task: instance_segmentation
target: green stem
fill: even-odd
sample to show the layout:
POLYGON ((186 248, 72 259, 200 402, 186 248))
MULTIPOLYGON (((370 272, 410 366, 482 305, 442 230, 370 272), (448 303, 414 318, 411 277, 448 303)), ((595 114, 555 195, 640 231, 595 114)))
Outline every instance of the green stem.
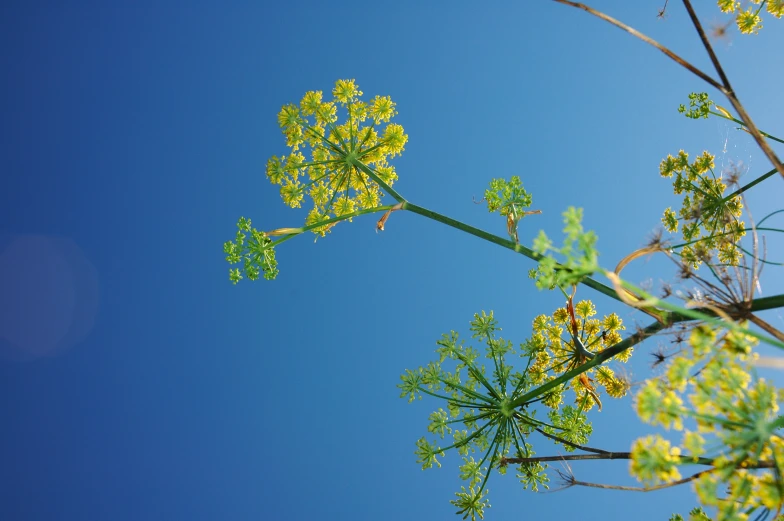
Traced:
MULTIPOLYGON (((677 316, 682 319, 689 320, 697 320, 747 335, 752 336, 771 345, 784 349, 784 343, 738 325, 733 322, 728 322, 720 318, 717 318, 716 314, 707 309, 691 308, 685 308, 657 298, 627 282, 621 280, 621 285, 625 288, 630 290, 650 303, 647 307, 656 306, 668 311, 671 316, 677 316)), ((784 307, 784 295, 778 295, 767 299, 772 299, 778 304, 774 307, 784 307)))
MULTIPOLYGON (((521 396, 512 402, 511 406, 517 408, 525 405, 540 396, 554 389, 560 385, 569 381, 573 378, 600 364, 618 354, 632 347, 646 338, 666 328, 672 324, 663 324, 657 321, 640 331, 598 354, 591 360, 536 388, 521 396)), ((675 318, 672 323, 688 320, 686 318, 679 320, 675 318)))
POLYGON ((397 201, 401 203, 405 203, 405 199, 398 192, 391 188, 388 184, 384 182, 376 172, 370 168, 357 158, 352 158, 351 162, 354 167, 360 170, 367 175, 387 192, 391 196, 397 201))
POLYGON ((477 404, 469 402, 462 402, 451 397, 432 392, 423 387, 419 386, 417 390, 433 397, 449 402, 454 403, 464 408, 480 408, 477 404))
MULTIPOLYGON (((428 209, 407 201, 404 197, 388 185, 370 168, 358 159, 353 159, 352 164, 381 186, 389 195, 402 204, 402 208, 465 232, 516 252, 538 262, 543 256, 526 247, 511 241, 489 233, 428 209)), ((622 301, 613 289, 591 278, 585 278, 582 283, 618 301, 622 301)))
MULTIPOLYGON (((451 218, 407 201, 402 201, 402 209, 418 214, 472 235, 514 251, 538 262, 543 256, 524 246, 474 227, 451 218)), ((615 291, 611 288, 591 278, 587 278, 581 283, 594 289, 607 296, 619 301, 622 301, 615 291)))
MULTIPOLYGON (((667 312, 667 318, 664 323, 657 321, 620 342, 596 355, 593 359, 584 364, 579 366, 517 398, 511 405, 515 408, 522 406, 576 377, 592 368, 601 364, 616 355, 632 347, 647 338, 677 323, 694 320, 696 318, 685 314, 667 312)), ((755 299, 751 306, 751 311, 755 312, 784 307, 784 294, 755 299)), ((700 318, 705 317, 711 318, 712 312, 706 309, 687 310, 690 315, 696 315, 700 318)))
MULTIPOLYGON (((709 113, 723 118, 734 122, 741 125, 745 128, 746 124, 742 121, 734 118, 735 117, 729 117, 719 112, 709 111, 709 113)), ((759 130, 760 134, 768 138, 783 144, 784 140, 771 135, 763 131, 759 130)))
MULTIPOLYGON (((731 232, 727 232, 711 235, 697 239, 684 243, 674 245, 668 248, 673 250, 679 248, 687 246, 716 237, 721 237, 727 235, 731 235, 737 233, 735 230, 731 232)), ((784 230, 780 229, 763 227, 755 227, 753 228, 743 228, 743 231, 767 231, 780 232, 784 233, 784 230)))
POLYGON ((307 231, 327 225, 356 217, 361 215, 388 211, 394 207, 394 205, 388 205, 365 209, 338 216, 306 226, 297 228, 291 228, 291 233, 284 235, 284 236, 268 245, 267 248, 273 248, 284 242, 285 242, 298 235, 307 231))
POLYGON ((722 199, 721 203, 725 202, 731 199, 736 196, 741 194, 749 189, 765 180, 770 177, 776 174, 777 170, 775 168, 770 171, 732 193, 722 199))
POLYGON ((784 212, 784 209, 782 209, 773 212, 764 217, 758 224, 759 225, 761 225, 764 221, 773 216, 779 213, 780 213, 784 212))

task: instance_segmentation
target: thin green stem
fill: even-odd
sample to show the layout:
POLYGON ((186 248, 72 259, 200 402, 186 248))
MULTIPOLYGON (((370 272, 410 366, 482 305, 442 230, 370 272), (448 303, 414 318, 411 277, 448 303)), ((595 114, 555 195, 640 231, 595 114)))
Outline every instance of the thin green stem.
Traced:
MULTIPOLYGON (((724 114, 717 112, 712 111, 708 110, 710 114, 718 116, 736 123, 741 125, 745 131, 746 125, 743 121, 737 119, 733 117, 728 117, 724 114)), ((776 141, 780 143, 784 143, 784 140, 767 133, 759 129, 760 134, 772 140, 776 141)))
MULTIPOLYGON (((725 232, 704 237, 697 239, 684 243, 679 244, 669 247, 671 249, 675 249, 680 248, 713 238, 728 235, 736 234, 738 231, 734 231, 730 232, 725 232)), ((784 233, 784 230, 780 229, 773 228, 761 227, 758 226, 753 228, 743 228, 742 232, 743 231, 767 231, 780 232, 784 233)))
MULTIPOLYGON (((480 469, 481 467, 487 459, 490 454, 494 454, 496 449, 500 444, 499 436, 502 440, 506 434, 507 424, 505 420, 501 420, 498 429, 497 429, 493 440, 488 450, 482 460, 480 461, 479 465, 480 469), (502 434, 502 428, 504 431, 502 434)), ((489 477, 490 473, 489 470, 485 476, 483 481, 480 487, 480 492, 483 490, 489 477)), ((493 461, 491 456, 490 464, 492 465, 493 461)))
POLYGON ((376 171, 370 168, 357 158, 353 158, 351 162, 354 167, 360 170, 367 175, 380 186, 393 198, 400 203, 405 203, 405 198, 393 189, 385 182, 381 178, 376 171))
POLYGON ((452 397, 447 396, 432 392, 422 387, 418 387, 417 390, 435 398, 441 399, 445 401, 455 403, 461 407, 468 408, 477 408, 481 407, 478 404, 470 402, 464 402, 457 400, 452 397))
MULTIPOLYGON (((431 219, 459 230, 514 251, 538 262, 543 256, 524 246, 474 227, 438 213, 404 200, 401 208, 431 219)), ((581 283, 594 289, 607 296, 619 301, 623 301, 621 299, 613 289, 591 278, 586 278, 581 283)))
POLYGON ((773 216, 779 213, 780 213, 784 212, 784 209, 782 209, 773 212, 764 217, 758 224, 759 225, 761 225, 764 221, 773 216))
MULTIPOLYGON (((444 385, 460 391, 465 395, 488 402, 488 404, 496 404, 500 401, 500 397, 495 392, 489 384, 486 387, 489 391, 493 393, 493 397, 486 396, 459 384, 447 381, 441 378, 439 379, 444 385)), ((478 372, 474 372, 475 379, 478 372)), ((470 367, 468 371, 472 371, 470 367)))
POLYGON ((497 417, 494 417, 480 428, 469 435, 464 439, 449 446, 448 447, 440 448, 439 449, 444 452, 453 448, 459 448, 466 445, 473 439, 479 436, 483 431, 497 423, 497 417))
POLYGON ((361 215, 388 211, 394 207, 394 205, 386 205, 377 207, 364 209, 338 216, 306 226, 297 228, 290 228, 291 232, 276 240, 266 247, 269 248, 273 248, 284 242, 285 242, 300 234, 310 230, 334 223, 350 219, 361 215))
MULTIPOLYGON (((712 311, 705 309, 691 310, 686 314, 667 312, 665 322, 654 322, 618 343, 597 354, 595 358, 532 390, 516 399, 510 406, 516 408, 521 407, 581 374, 641 342, 645 339, 677 323, 689 321, 704 317, 716 320, 711 317, 712 311)), ((752 303, 750 311, 756 312, 775 308, 784 307, 784 294, 774 296, 755 299, 752 303)))
MULTIPOLYGON (((658 321, 651 324, 642 330, 636 333, 596 355, 593 359, 532 390, 513 401, 511 406, 515 408, 523 406, 540 396, 571 380, 573 378, 600 364, 618 354, 632 347, 646 338, 669 326, 658 321)), ((677 317, 672 323, 689 319, 677 320, 677 317)))
POLYGON ((759 177, 753 181, 733 192, 722 199, 722 203, 727 201, 743 193, 749 189, 776 174, 777 170, 775 168, 759 177))
MULTIPOLYGON (((621 281, 622 286, 640 296, 647 301, 651 303, 650 305, 665 309, 674 315, 688 319, 697 320, 710 324, 728 329, 743 334, 752 336, 768 344, 784 349, 784 343, 738 325, 733 322, 728 322, 716 317, 716 315, 707 310, 686 308, 655 297, 627 282, 621 281)), ((784 295, 779 295, 775 297, 768 297, 777 299, 779 303, 776 307, 784 307, 784 295)))

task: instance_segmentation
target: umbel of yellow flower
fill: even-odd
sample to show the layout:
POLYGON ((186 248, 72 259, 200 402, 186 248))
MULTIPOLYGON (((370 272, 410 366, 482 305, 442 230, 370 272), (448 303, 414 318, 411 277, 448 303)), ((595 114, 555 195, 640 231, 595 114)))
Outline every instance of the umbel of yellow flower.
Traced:
MULTIPOLYGON (((300 208, 306 196, 311 200, 312 206, 306 219, 306 225, 315 225, 328 219, 379 206, 385 185, 391 187, 398 175, 387 160, 402 153, 408 138, 402 126, 389 121, 397 114, 394 103, 389 96, 376 96, 370 101, 360 100, 363 94, 354 80, 340 80, 336 81, 330 101, 324 101, 322 91, 306 92, 299 105, 291 104, 283 106, 278 116, 278 123, 291 150, 289 154, 280 157, 274 156, 267 162, 266 174, 270 182, 280 186, 280 193, 284 203, 293 208, 300 208)), ((313 232, 323 236, 334 224, 314 227, 313 232)))
POLYGON ((745 223, 739 219, 743 206, 740 196, 728 197, 724 194, 727 187, 720 176, 714 174, 714 156, 706 151, 690 163, 688 153, 681 150, 676 157, 669 155, 660 163, 660 173, 662 177, 673 178, 673 190, 676 195, 684 194, 681 208, 677 213, 671 208, 666 209, 662 218, 662 222, 667 230, 674 233, 678 231, 679 225, 686 245, 681 250, 682 261, 696 269, 715 252, 722 263, 737 265, 741 259, 737 243, 745 233, 745 223))
MULTIPOLYGON (((596 308, 590 300, 580 301, 572 305, 571 298, 566 307, 556 309, 552 315, 538 315, 533 322, 533 334, 529 342, 529 348, 533 354, 533 359, 527 375, 535 385, 543 383, 553 375, 558 375, 584 363, 586 359, 621 341, 620 331, 626 329, 621 319, 616 313, 604 316, 602 320, 592 318, 596 313, 596 308)), ((590 383, 594 381, 612 398, 622 398, 628 391, 630 386, 609 367, 603 366, 587 370, 584 378, 576 377, 571 381, 576 397, 575 401, 582 410, 589 410, 596 404, 601 411, 600 388, 590 383)), ((625 362, 629 360, 633 350, 629 349, 613 357, 615 361, 625 362)))
POLYGON ((735 13, 735 21, 738 28, 742 34, 757 34, 762 27, 762 19, 760 13, 764 4, 768 13, 777 18, 784 16, 784 0, 767 0, 763 2, 760 0, 750 0, 744 4, 738 0, 718 0, 718 5, 722 12, 727 13, 735 13))

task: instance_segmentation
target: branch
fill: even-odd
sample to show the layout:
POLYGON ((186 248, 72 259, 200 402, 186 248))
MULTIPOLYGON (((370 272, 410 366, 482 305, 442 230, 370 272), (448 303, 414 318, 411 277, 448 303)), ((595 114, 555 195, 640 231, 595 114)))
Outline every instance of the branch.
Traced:
MULTIPOLYGON (((582 446, 574 443, 552 434, 548 433, 544 431, 539 428, 534 429, 541 434, 555 441, 572 447, 581 450, 594 453, 600 455, 612 454, 611 452, 600 449, 597 449, 585 446, 582 446)), ((601 458, 584 458, 587 459, 603 459, 601 458)), ((510 458, 508 461, 512 462, 510 458)), ((608 459, 614 459, 613 457, 608 459)))
POLYGON ((690 476, 676 481, 648 487, 637 487, 601 484, 579 481, 575 479, 573 475, 570 477, 562 476, 567 482, 567 486, 581 486, 604 489, 631 491, 644 492, 648 492, 672 487, 687 483, 700 477, 701 475, 709 473, 717 469, 712 468, 701 471, 690 476))
MULTIPOLYGON (((403 201, 401 209, 409 211, 447 225, 459 230, 514 251, 523 255, 537 262, 541 260, 544 256, 523 245, 505 239, 439 213, 407 201, 403 201)), ((580 283, 616 300, 622 301, 614 289, 591 278, 586 278, 580 283)))
POLYGON ((553 0, 557 2, 584 10, 589 13, 629 33, 643 41, 655 47, 677 63, 702 79, 726 95, 729 95, 721 84, 714 79, 673 52, 656 41, 625 24, 584 4, 567 0, 553 0))
POLYGON ((714 52, 697 16, 693 9, 689 0, 683 0, 685 6, 689 14, 689 16, 699 35, 704 47, 708 53, 712 63, 718 74, 724 86, 728 92, 725 94, 734 96, 734 92, 724 71, 717 57, 714 52))
POLYGON ((631 459, 631 452, 620 452, 616 453, 610 452, 605 453, 597 454, 563 455, 522 458, 503 458, 499 461, 499 465, 505 466, 511 464, 523 464, 544 462, 567 461, 598 460, 631 459))
POLYGON ((753 314, 748 314, 747 318, 753 323, 769 334, 781 341, 784 342, 784 333, 771 325, 771 324, 753 314))
MULTIPOLYGON (((617 452, 601 451, 601 453, 572 455, 545 456, 539 457, 517 458, 502 458, 498 464, 502 465, 562 461, 604 460, 632 459, 631 452, 617 452)), ((714 467, 715 459, 711 458, 697 457, 693 457, 686 455, 680 456, 681 464, 694 464, 714 467)), ((768 461, 760 461, 755 464, 745 466, 744 469, 766 469, 775 467, 775 462, 772 460, 768 461)))
POLYGON ((649 37, 639 32, 627 25, 584 4, 567 0, 553 0, 556 2, 581 9, 629 33, 643 41, 655 47, 677 63, 691 72, 721 92, 726 96, 757 143, 779 173, 784 177, 784 166, 765 140, 736 96, 715 54, 689 1, 683 0, 692 21, 722 81, 720 83, 670 50, 649 37))

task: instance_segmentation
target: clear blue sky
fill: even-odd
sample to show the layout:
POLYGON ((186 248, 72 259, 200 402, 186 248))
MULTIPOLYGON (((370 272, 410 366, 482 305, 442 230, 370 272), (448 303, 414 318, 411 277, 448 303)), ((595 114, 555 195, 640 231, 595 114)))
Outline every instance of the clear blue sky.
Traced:
MULTIPOLYGON (((262 229, 302 225, 305 213, 285 208, 264 175, 266 159, 286 152, 275 114, 309 90, 329 91, 338 78, 354 78, 367 96, 392 95, 410 142, 394 163, 401 178, 395 187, 409 200, 503 236, 505 221, 475 204, 491 178, 520 175, 542 214, 522 221, 520 241, 529 245, 540 228, 559 238, 561 212, 571 204, 585 208, 585 226, 596 230, 605 267, 645 243, 665 207, 678 204, 657 164, 668 152, 714 150, 718 162, 744 161, 751 179, 771 168, 747 136, 716 120, 693 122, 675 112, 689 93, 706 87, 652 48, 580 11, 549 2, 407 2, 190 2, 140 2, 133 8, 102 2, 52 6, 33 1, 0 8, 0 278, 3 315, 0 356, 0 520, 168 520, 453 519, 452 494, 460 487, 452 453, 441 469, 420 471, 413 452, 435 402, 405 403, 395 386, 403 370, 428 363, 440 335, 452 329, 466 334, 473 312, 494 310, 506 337, 519 344, 529 335, 532 318, 564 304, 557 295, 537 292, 525 275, 534 264, 523 257, 410 214, 393 214, 384 233, 374 234, 375 217, 340 225, 323 241, 300 236, 278 250, 281 273, 274 282, 229 284, 222 247, 242 215, 262 229)), ((694 505, 689 488, 648 494, 573 489, 551 495, 522 492, 513 475, 491 479, 489 519, 665 519, 694 505)), ((738 36, 716 46, 736 89, 760 128, 782 134, 779 100, 783 74, 772 65, 784 47, 783 23, 769 20, 758 38, 738 36)), ((709 64, 679 2, 671 2, 665 21, 655 17, 663 1, 604 1, 595 4, 706 68, 709 64)), ((652 431, 637 421, 628 397, 595 414, 593 446, 628 451, 632 439, 652 431)), ((579 479, 630 485, 627 462, 573 465, 579 479)), ((773 178, 752 200, 765 212, 780 203, 781 181, 773 178)), ((632 282, 667 280, 671 275, 643 262, 627 272, 632 282)), ((653 343, 638 348, 631 371, 645 376, 653 343)), ((618 311, 630 325, 636 317, 597 295, 599 313, 618 311)), ((723 21, 712 1, 700 9, 707 26, 723 21)), ((539 454, 559 453, 538 439, 539 454)))

